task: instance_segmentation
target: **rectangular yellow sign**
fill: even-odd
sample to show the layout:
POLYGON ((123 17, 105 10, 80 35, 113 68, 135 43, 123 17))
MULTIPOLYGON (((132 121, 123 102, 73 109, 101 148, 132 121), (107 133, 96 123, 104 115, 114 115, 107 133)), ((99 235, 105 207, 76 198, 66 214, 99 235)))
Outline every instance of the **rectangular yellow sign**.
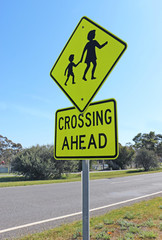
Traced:
POLYGON ((113 159, 117 158, 118 154, 118 145, 117 122, 117 111, 116 102, 114 99, 110 99, 92 103, 84 114, 79 112, 75 107, 57 110, 55 118, 55 138, 54 157, 59 160, 74 160, 97 159, 113 159))

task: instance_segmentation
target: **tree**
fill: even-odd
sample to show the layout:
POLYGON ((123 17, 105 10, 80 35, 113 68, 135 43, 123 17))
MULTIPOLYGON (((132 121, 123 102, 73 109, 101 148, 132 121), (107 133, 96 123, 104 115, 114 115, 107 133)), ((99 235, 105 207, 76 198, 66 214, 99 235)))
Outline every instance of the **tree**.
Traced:
POLYGON ((17 144, 13 142, 6 137, 3 137, 1 134, 0 137, 0 162, 5 162, 5 164, 9 164, 12 160, 15 155, 20 151, 22 150, 22 145, 19 143, 17 143, 17 144))
POLYGON ((157 134, 156 136, 155 132, 151 131, 149 132, 151 133, 145 134, 147 133, 142 134, 140 133, 136 135, 133 139, 133 141, 136 143, 132 146, 137 150, 142 149, 144 148, 149 150, 154 151, 156 152, 158 147, 158 145, 162 143, 162 136, 161 134, 157 134))
POLYGON ((134 154, 135 152, 131 146, 122 146, 120 143, 119 146, 119 156, 114 160, 106 160, 106 163, 110 166, 108 167, 114 170, 124 169, 132 163, 134 154))
POLYGON ((162 142, 158 144, 156 151, 157 155, 162 159, 162 142))
POLYGON ((52 169, 53 165, 51 161, 51 156, 45 147, 40 148, 39 146, 35 146, 37 147, 33 147, 26 149, 25 149, 18 154, 17 155, 13 161, 12 164, 12 168, 14 172, 17 172, 25 176, 26 178, 31 179, 44 179, 49 177, 51 170, 49 173, 49 168, 52 169))
POLYGON ((151 167, 152 168, 155 168, 159 166, 158 158, 154 151, 151 151, 147 149, 140 149, 137 153, 135 159, 135 163, 137 167, 143 167, 145 171, 149 171, 151 167))
POLYGON ((122 146, 120 143, 119 145, 119 154, 118 158, 114 160, 117 165, 122 169, 124 169, 131 164, 133 159, 134 151, 132 148, 133 147, 122 146))
POLYGON ((78 166, 78 165, 77 161, 75 161, 55 160, 53 156, 53 146, 49 145, 45 146, 41 146, 37 145, 27 149, 25 149, 18 154, 15 158, 12 163, 13 171, 24 175, 27 179, 38 180, 60 178, 63 172, 67 173, 73 171, 77 170, 78 166))

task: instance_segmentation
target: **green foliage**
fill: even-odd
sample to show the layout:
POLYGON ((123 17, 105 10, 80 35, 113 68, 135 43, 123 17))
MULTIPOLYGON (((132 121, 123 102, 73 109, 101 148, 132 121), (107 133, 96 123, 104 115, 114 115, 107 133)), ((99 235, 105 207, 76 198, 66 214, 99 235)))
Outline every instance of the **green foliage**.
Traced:
POLYGON ((159 165, 158 159, 156 154, 152 151, 146 149, 142 149, 138 151, 136 156, 135 158, 135 162, 137 167, 143 167, 145 171, 149 171, 151 167, 152 168, 157 168, 159 165))
POLYGON ((100 225, 96 225, 95 228, 96 229, 101 229, 105 226, 102 224, 98 224, 100 225))
POLYGON ((104 223, 105 225, 109 225, 114 224, 114 220, 110 219, 104 219, 104 223))
POLYGON ((134 214, 131 212, 126 212, 125 217, 124 215, 124 219, 126 219, 130 220, 135 218, 134 214))
POLYGON ((69 172, 73 169, 74 171, 77 163, 73 161, 58 161, 54 159, 53 154, 53 146, 47 145, 49 146, 41 146, 37 145, 27 149, 25 149, 18 154, 17 155, 13 161, 12 165, 13 169, 13 171, 19 173, 23 175, 28 179, 37 180, 52 179, 61 178, 62 173, 65 172, 69 172))
POLYGON ((120 143, 119 146, 119 154, 118 158, 112 161, 108 160, 105 162, 108 163, 110 169, 111 167, 113 170, 124 169, 128 166, 130 166, 133 161, 133 157, 135 152, 132 147, 124 146, 123 147, 120 143))
POLYGON ((131 147, 124 146, 124 148, 120 143, 119 148, 119 154, 118 158, 114 160, 117 165, 122 169, 124 169, 129 165, 131 164, 133 159, 134 151, 131 147))
POLYGON ((162 142, 160 143, 159 143, 156 149, 156 152, 159 157, 162 158, 162 142))
POLYGON ((136 135, 133 139, 133 141, 136 143, 132 146, 137 150, 142 149, 145 149, 153 151, 157 153, 158 155, 158 156, 162 157, 162 134, 155 134, 155 132, 151 131, 149 132, 151 133, 145 134, 147 133, 142 134, 140 133, 136 135))
POLYGON ((11 162, 13 158, 18 152, 22 150, 22 145, 19 143, 17 143, 17 144, 13 142, 6 137, 3 137, 1 134, 0 137, 0 165, 3 161, 4 164, 7 164, 11 162))
POLYGON ((152 231, 142 231, 140 234, 140 238, 144 239, 148 238, 146 239, 155 239, 157 235, 157 234, 152 231))
POLYGON ((79 228, 75 230, 77 231, 73 234, 72 239, 76 240, 77 239, 81 237, 82 235, 82 230, 83 229, 79 228))
POLYGON ((133 234, 128 232, 129 233, 126 233, 123 239, 126 240, 133 240, 134 239, 134 235, 133 234))
POLYGON ((126 227, 127 228, 131 226, 135 226, 136 225, 132 222, 127 221, 127 220, 120 219, 117 221, 117 225, 118 224, 122 227, 126 227))
POLYGON ((134 234, 139 233, 140 229, 136 226, 130 226, 129 228, 129 232, 134 234))
POLYGON ((137 155, 135 159, 135 164, 136 162, 137 167, 142 167, 147 171, 151 168, 155 168, 159 166, 158 162, 161 158, 162 160, 162 134, 155 134, 155 132, 151 131, 147 135, 146 133, 142 134, 140 133, 136 135, 133 139, 133 140, 135 143, 133 146, 136 151, 137 151, 137 155))
POLYGON ((160 223, 159 228, 160 231, 162 231, 162 223, 160 223))
POLYGON ((98 240, 102 240, 100 239, 105 240, 109 240, 110 238, 110 236, 106 233, 104 232, 105 231, 101 232, 96 235, 96 239, 98 240))
POLYGON ((150 227, 150 228, 155 226, 155 225, 152 219, 148 219, 144 224, 144 226, 149 227, 150 227))

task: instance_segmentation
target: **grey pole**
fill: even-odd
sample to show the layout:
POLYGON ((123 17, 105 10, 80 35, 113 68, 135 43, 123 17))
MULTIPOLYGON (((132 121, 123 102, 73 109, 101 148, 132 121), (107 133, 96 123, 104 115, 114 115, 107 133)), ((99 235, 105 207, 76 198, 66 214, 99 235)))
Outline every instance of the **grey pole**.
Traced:
POLYGON ((82 215, 83 233, 83 240, 88 240, 90 239, 89 226, 89 160, 82 160, 82 215))

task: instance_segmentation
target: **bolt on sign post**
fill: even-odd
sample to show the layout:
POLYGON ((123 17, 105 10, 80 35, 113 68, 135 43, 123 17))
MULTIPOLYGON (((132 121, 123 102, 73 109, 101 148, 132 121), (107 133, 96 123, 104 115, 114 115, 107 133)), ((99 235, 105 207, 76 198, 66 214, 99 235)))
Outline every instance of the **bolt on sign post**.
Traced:
POLYGON ((82 160, 83 171, 82 178, 82 200, 83 204, 82 208, 83 222, 83 240, 89 240, 89 159, 115 159, 118 155, 118 146, 116 101, 113 99, 106 100, 90 104, 92 100, 99 90, 127 48, 127 44, 122 40, 87 17, 83 17, 78 24, 69 39, 59 56, 51 70, 50 75, 56 83, 65 94, 75 107, 62 109, 56 112, 55 123, 55 144, 54 155, 56 159, 61 160, 63 159, 68 160, 82 160))
POLYGON ((57 84, 70 100, 80 112, 84 112, 87 107, 90 103, 114 67, 121 57, 126 49, 127 45, 125 42, 99 25, 88 18, 84 16, 80 21, 60 54, 53 67, 50 73, 50 75, 57 84))

